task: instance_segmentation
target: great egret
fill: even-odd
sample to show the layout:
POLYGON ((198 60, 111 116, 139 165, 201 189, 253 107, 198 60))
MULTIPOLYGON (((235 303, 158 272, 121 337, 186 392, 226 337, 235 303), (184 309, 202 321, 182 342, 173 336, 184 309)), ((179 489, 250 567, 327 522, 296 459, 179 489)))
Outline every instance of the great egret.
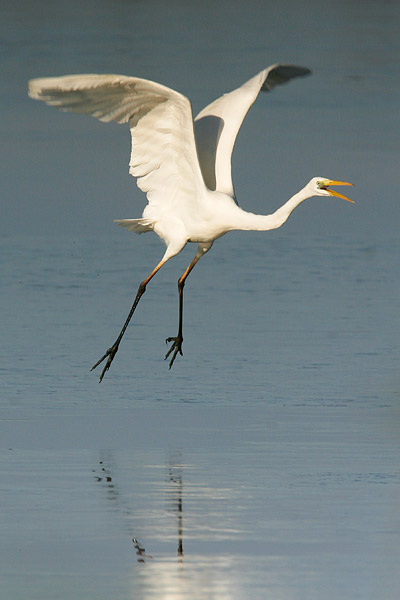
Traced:
POLYGON ((186 279, 198 261, 212 247, 213 241, 232 230, 249 230, 266 231, 280 227, 300 203, 313 196, 336 196, 351 201, 328 186, 353 185, 323 177, 315 177, 301 190, 271 215, 260 215, 244 211, 237 204, 231 177, 231 156, 237 134, 245 115, 261 91, 269 91, 293 78, 310 74, 309 69, 292 65, 277 64, 264 69, 240 87, 209 104, 193 119, 190 101, 180 93, 152 81, 129 76, 88 74, 36 79, 29 81, 29 96, 43 101, 62 110, 88 114, 104 122, 129 123, 132 140, 132 147, 129 173, 136 177, 139 188, 147 194, 148 203, 141 218, 116 220, 119 225, 137 233, 153 231, 165 241, 166 250, 161 260, 140 284, 129 314, 115 342, 95 364, 91 370, 107 360, 100 376, 101 382, 117 353, 121 340, 148 283, 166 262, 181 251, 189 241, 199 244, 195 256, 178 281, 179 305, 179 323, 177 335, 166 340, 171 345, 165 356, 171 368, 178 354, 182 354, 183 330, 183 291, 186 279))

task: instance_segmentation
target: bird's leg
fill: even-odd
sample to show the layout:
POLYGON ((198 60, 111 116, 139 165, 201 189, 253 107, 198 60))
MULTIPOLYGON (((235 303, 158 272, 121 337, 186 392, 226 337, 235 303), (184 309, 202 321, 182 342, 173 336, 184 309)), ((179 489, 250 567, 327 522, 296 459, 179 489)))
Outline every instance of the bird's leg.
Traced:
POLYGON ((173 343, 168 351, 165 356, 165 360, 172 354, 171 359, 169 363, 169 368, 171 368, 173 364, 178 353, 182 356, 183 354, 182 350, 183 336, 183 290, 185 282, 183 279, 183 281, 179 280, 178 282, 179 304, 179 320, 178 333, 176 337, 170 337, 165 340, 167 344, 173 341, 173 343))
POLYGON ((173 342, 165 356, 165 361, 172 354, 169 364, 169 368, 171 368, 178 353, 183 356, 182 348, 183 338, 183 291, 186 279, 200 258, 204 253, 204 251, 200 253, 198 252, 192 261, 178 281, 179 305, 179 323, 177 337, 170 337, 166 339, 166 344, 173 342))
POLYGON ((117 338, 114 343, 98 361, 93 366, 91 370, 94 370, 98 366, 107 358, 107 361, 100 376, 99 382, 101 382, 106 372, 110 367, 113 360, 118 350, 122 338, 126 330, 138 304, 146 289, 146 286, 152 278, 166 261, 162 260, 153 270, 147 278, 143 281, 140 284, 134 301, 127 318, 117 338))

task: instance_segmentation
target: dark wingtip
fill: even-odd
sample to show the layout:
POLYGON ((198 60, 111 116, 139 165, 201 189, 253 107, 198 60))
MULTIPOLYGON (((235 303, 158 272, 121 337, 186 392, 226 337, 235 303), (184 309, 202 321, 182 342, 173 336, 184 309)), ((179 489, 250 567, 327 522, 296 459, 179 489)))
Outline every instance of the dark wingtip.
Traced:
POLYGON ((292 79, 298 77, 309 76, 312 72, 309 68, 293 65, 278 64, 274 68, 270 69, 264 82, 262 86, 261 91, 269 91, 278 85, 284 84, 288 82, 292 79))

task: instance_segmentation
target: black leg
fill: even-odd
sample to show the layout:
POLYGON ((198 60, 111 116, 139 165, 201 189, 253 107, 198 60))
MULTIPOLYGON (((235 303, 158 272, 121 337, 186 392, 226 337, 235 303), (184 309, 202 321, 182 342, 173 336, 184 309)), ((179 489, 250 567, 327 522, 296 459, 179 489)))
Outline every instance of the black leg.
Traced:
POLYGON ((165 356, 165 361, 171 356, 169 366, 170 370, 178 353, 183 356, 182 348, 183 338, 183 291, 186 279, 202 255, 197 254, 178 281, 179 305, 179 319, 178 332, 176 337, 170 337, 166 339, 166 343, 173 342, 165 356))
POLYGON ((185 281, 181 282, 180 279, 178 283, 179 301, 179 320, 178 333, 176 337, 170 337, 165 340, 167 344, 173 341, 173 343, 168 351, 165 356, 166 361, 171 354, 173 354, 169 363, 170 370, 172 366, 178 353, 183 356, 182 348, 183 338, 183 290, 185 281))
POLYGON ((106 359, 108 359, 103 369, 98 382, 101 382, 106 372, 110 367, 113 360, 118 350, 122 338, 126 330, 138 304, 146 289, 146 286, 152 278, 166 261, 161 261, 144 281, 140 284, 134 301, 127 318, 123 326, 119 335, 112 346, 105 353, 93 366, 91 370, 94 370, 98 366, 106 359))

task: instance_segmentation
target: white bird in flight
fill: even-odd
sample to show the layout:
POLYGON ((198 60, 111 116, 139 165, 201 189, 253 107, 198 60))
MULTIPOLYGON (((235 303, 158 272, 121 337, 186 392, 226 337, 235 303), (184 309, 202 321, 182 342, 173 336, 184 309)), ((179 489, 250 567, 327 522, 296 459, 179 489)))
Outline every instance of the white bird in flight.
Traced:
POLYGON ((104 122, 129 123, 132 141, 129 173, 137 178, 137 186, 147 194, 148 202, 141 218, 116 220, 119 225, 137 233, 153 231, 166 243, 166 250, 161 260, 140 284, 129 314, 115 342, 95 364, 92 370, 106 360, 100 376, 101 382, 117 353, 121 340, 148 283, 166 262, 181 251, 189 241, 198 244, 195 256, 178 281, 179 303, 179 323, 177 335, 166 340, 171 345, 165 357, 171 368, 178 354, 182 355, 183 329, 183 291, 186 279, 198 261, 211 247, 216 239, 233 230, 267 231, 282 226, 295 208, 306 199, 315 196, 335 196, 353 201, 328 187, 353 184, 316 176, 301 190, 272 214, 260 215, 245 211, 237 205, 231 175, 231 156, 238 131, 247 112, 261 91, 269 91, 293 78, 310 74, 309 69, 292 65, 275 64, 264 69, 240 87, 212 102, 193 119, 190 101, 183 95, 160 84, 144 79, 119 75, 84 74, 34 79, 29 82, 29 96, 65 111, 88 114, 104 122))

